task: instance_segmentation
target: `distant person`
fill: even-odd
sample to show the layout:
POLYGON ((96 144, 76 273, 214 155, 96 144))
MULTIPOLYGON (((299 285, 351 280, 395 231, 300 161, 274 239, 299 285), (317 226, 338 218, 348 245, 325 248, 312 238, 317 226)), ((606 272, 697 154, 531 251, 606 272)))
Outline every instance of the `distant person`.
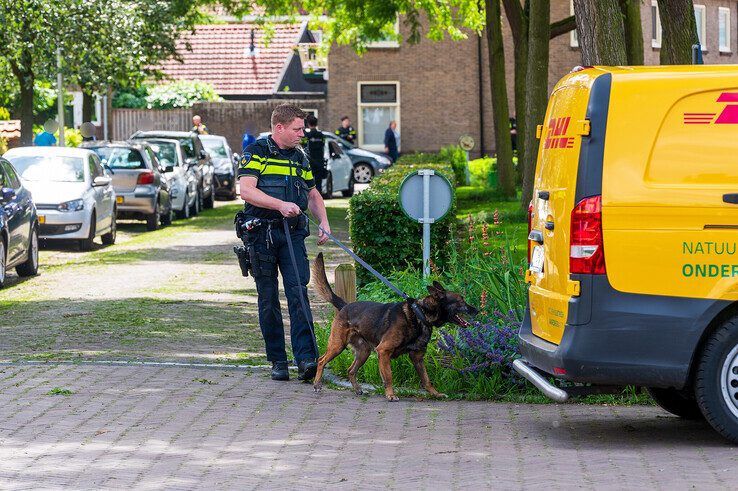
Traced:
POLYGON ((322 131, 318 129, 318 119, 313 115, 308 115, 305 120, 307 124, 308 128, 304 133, 304 145, 309 157, 312 171, 315 181, 317 189, 322 192, 322 180, 326 178, 326 164, 324 151, 325 145, 325 136, 322 131))
POLYGON ((356 132, 352 126, 351 127, 351 122, 347 115, 341 118, 341 125, 335 132, 336 135, 342 138, 350 143, 354 145, 356 144, 356 132))
POLYGON ((82 136, 82 141, 96 141, 97 139, 95 132, 95 127, 93 123, 89 122, 85 122, 80 125, 80 132, 82 136))
POLYGON ((394 163, 399 157, 399 147, 400 137, 399 132, 397 129, 397 124, 395 120, 389 122, 389 126, 385 132, 384 141, 385 151, 394 163))
POLYGON ((510 134, 512 149, 514 152, 517 151, 517 123, 515 117, 510 117, 509 120, 510 134))
POLYGON ((44 123, 44 131, 40 132, 34 139, 34 146, 53 146, 57 144, 57 140, 54 134, 58 129, 58 124, 53 120, 49 120, 44 123))
POLYGON ((202 121, 200 115, 194 115, 192 119, 193 126, 191 131, 196 132, 201 135, 207 135, 208 131, 207 127, 202 121))
POLYGON ((256 140, 255 136, 253 135, 247 131, 248 132, 244 132, 242 140, 242 153, 245 152, 246 147, 251 144, 255 142, 256 140))

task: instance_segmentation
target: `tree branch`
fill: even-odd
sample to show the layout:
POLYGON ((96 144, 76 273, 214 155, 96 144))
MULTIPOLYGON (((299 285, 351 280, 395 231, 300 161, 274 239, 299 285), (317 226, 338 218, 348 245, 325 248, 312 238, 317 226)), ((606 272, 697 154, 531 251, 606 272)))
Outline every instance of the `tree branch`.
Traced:
POLYGON ((552 39, 576 29, 576 21, 575 16, 571 16, 555 22, 550 25, 550 39, 552 39))
POLYGON ((519 39, 523 32, 524 12, 519 0, 502 0, 509 25, 514 39, 519 39))

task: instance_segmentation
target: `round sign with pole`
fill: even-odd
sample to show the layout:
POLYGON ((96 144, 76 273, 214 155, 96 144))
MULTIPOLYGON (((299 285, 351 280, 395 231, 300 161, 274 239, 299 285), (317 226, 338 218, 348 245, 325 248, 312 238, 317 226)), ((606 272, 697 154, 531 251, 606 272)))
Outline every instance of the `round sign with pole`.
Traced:
POLYGON ((451 206, 453 195, 453 189, 449 181, 443 176, 430 169, 422 169, 407 175, 401 184, 399 192, 399 200, 404 213, 411 219, 423 224, 423 273, 426 278, 430 273, 430 228, 431 224, 440 220, 447 214, 451 206))

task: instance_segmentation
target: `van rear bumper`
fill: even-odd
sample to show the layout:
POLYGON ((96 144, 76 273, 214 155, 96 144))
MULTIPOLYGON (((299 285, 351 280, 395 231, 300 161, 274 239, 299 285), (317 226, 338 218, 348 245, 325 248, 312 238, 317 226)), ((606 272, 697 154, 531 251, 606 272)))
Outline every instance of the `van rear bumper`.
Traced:
MULTIPOLYGON (((703 334, 713 318, 731 303, 726 301, 669 297, 623 293, 613 289, 605 276, 588 276, 582 284, 592 283, 591 289, 583 289, 581 295, 592 295, 590 322, 582 324, 567 324, 559 346, 533 335, 529 308, 527 309, 519 337, 521 354, 528 363, 542 371, 560 378, 575 382, 609 385, 638 385, 663 388, 672 387, 681 389, 687 384, 692 361, 703 334)), ((576 311, 580 299, 573 299, 570 303, 569 321, 579 318, 576 311)))

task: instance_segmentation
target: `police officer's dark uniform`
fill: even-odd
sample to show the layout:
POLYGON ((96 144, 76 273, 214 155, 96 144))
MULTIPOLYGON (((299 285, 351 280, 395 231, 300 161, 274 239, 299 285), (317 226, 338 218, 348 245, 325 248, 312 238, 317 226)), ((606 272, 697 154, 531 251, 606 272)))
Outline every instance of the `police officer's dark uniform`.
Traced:
POLYGON ((355 144, 356 136, 357 134, 353 127, 350 125, 347 127, 340 126, 335 132, 336 135, 342 138, 350 143, 355 144))
MULTIPOLYGON (((317 354, 311 330, 313 320, 309 307, 307 313, 310 318, 306 319, 299 296, 304 295, 305 304, 309 306, 306 288, 310 275, 306 249, 304 240, 310 233, 305 215, 284 219, 280 212, 254 206, 246 203, 244 211, 246 222, 258 219, 258 225, 248 231, 246 242, 250 251, 252 272, 255 279, 258 295, 259 324, 266 344, 267 359, 273 363, 272 379, 287 380, 288 376, 283 323, 278 292, 277 270, 281 270, 289 311, 292 350, 302 378, 307 379, 314 377, 317 354), (294 269, 287 244, 288 238, 283 229, 283 219, 289 222, 291 239, 295 253, 299 278, 294 269)), ((308 205, 308 193, 315 185, 308 157, 302 148, 280 149, 271 137, 260 139, 247 146, 240 163, 237 177, 252 176, 258 178, 256 188, 268 195, 283 201, 295 203, 305 212, 308 205)))
POLYGON ((304 131, 304 145, 307 151, 310 161, 311 168, 317 189, 322 192, 322 180, 327 177, 325 154, 325 136, 321 131, 316 128, 309 128, 304 131))

